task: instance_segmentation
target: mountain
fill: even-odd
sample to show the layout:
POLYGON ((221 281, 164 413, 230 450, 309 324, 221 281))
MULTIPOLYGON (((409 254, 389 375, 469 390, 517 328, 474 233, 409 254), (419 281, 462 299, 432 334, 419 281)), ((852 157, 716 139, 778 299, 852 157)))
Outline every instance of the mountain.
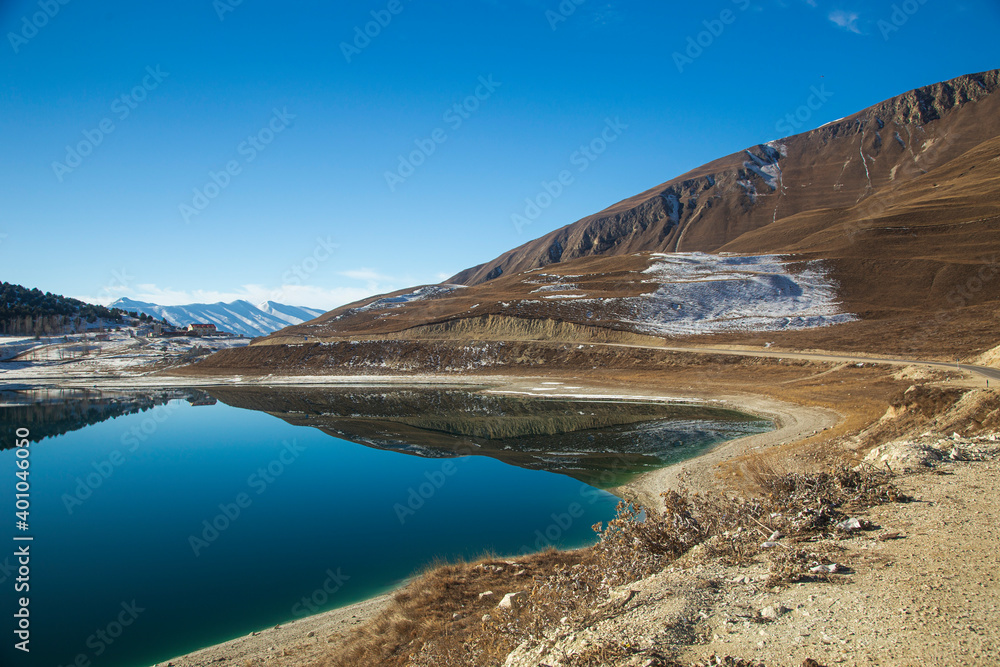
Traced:
POLYGON ((854 206, 877 193, 924 174, 975 148, 981 142, 1000 133, 1000 97, 994 94, 1000 85, 1000 70, 963 76, 908 92, 806 133, 751 147, 712 162, 505 253, 495 259, 458 273, 447 282, 472 285, 510 274, 588 256, 629 254, 641 251, 677 252, 686 251, 715 252, 739 237, 806 211, 854 206))
POLYGON ((292 306, 266 301, 258 307, 244 300, 238 300, 230 303, 192 304, 177 306, 162 306, 157 304, 122 298, 111 304, 110 308, 118 308, 130 312, 140 312, 160 318, 165 318, 172 324, 179 326, 186 326, 193 323, 214 323, 219 330, 251 337, 263 336, 293 324, 298 324, 310 320, 323 313, 321 310, 292 306))
POLYGON ((328 372, 330 368, 369 372, 400 372, 431 369, 454 371, 522 364, 578 364, 585 370, 610 361, 589 358, 589 343, 660 345, 664 341, 711 337, 712 342, 893 354, 951 360, 997 347, 997 315, 1000 304, 1000 71, 992 71, 918 89, 817 129, 723 158, 461 273, 442 284, 410 288, 344 306, 303 324, 290 326, 240 350, 222 351, 200 364, 204 372, 222 369, 328 372))
POLYGON ((289 324, 298 324, 313 319, 326 311, 314 309, 287 305, 278 303, 271 301, 265 301, 256 307, 263 312, 289 324))

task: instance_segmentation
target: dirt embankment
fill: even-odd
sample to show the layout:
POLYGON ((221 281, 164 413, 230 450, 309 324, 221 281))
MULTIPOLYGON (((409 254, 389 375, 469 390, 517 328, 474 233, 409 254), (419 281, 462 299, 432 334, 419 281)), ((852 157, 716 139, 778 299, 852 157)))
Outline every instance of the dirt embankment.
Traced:
MULTIPOLYGON (((354 335, 309 337, 311 341, 324 342, 359 340, 455 341, 460 342, 485 341, 558 341, 580 343, 610 343, 648 345, 660 345, 663 339, 622 330, 577 324, 570 322, 544 318, 515 317, 491 314, 484 316, 449 320, 439 323, 416 326, 396 332, 391 335, 354 335)), ((277 345, 303 343, 303 336, 282 336, 280 333, 263 339, 254 345, 277 345)))
POLYGON ((467 342, 448 340, 357 340, 323 343, 311 342, 283 345, 254 345, 241 349, 223 350, 192 366, 172 370, 170 373, 197 377, 239 373, 246 376, 283 375, 370 375, 411 373, 416 376, 432 373, 454 374, 458 377, 481 372, 511 376, 549 372, 571 374, 597 372, 596 377, 606 371, 668 370, 697 371, 702 368, 809 367, 811 362, 787 359, 742 358, 725 354, 705 354, 636 347, 619 347, 615 345, 661 345, 663 341, 622 333, 621 340, 610 345, 590 342, 520 341, 514 340, 467 342))

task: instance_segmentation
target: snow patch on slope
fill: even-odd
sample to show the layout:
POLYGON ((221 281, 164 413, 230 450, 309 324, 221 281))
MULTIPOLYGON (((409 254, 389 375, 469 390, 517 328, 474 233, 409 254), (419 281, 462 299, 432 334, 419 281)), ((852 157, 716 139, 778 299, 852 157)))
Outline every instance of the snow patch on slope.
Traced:
POLYGON ((776 151, 782 157, 787 157, 787 145, 779 141, 770 141, 763 145, 776 151))
POLYGON ((562 283, 557 283, 555 284, 545 285, 534 290, 530 293, 549 292, 553 292, 572 291, 579 290, 579 285, 571 283, 564 284, 562 283))
POLYGON ((769 144, 761 146, 766 156, 759 156, 748 150, 744 151, 750 159, 744 162, 744 167, 762 178, 772 190, 777 190, 781 184, 782 174, 779 162, 782 155, 781 150, 769 144))
POLYGON ((311 308, 291 306, 270 301, 266 301, 256 306, 258 309, 265 313, 283 321, 290 325, 299 324, 317 317, 321 315, 326 311, 311 308))
POLYGON ((676 193, 671 192, 668 194, 661 194, 660 196, 666 201, 666 205, 668 209, 668 219, 674 222, 679 222, 682 205, 676 193))
POLYGON ((401 295, 392 296, 379 298, 366 305, 351 309, 343 315, 367 312, 399 307, 411 302, 435 298, 465 287, 461 285, 429 285, 401 295))
POLYGON ((658 335, 676 335, 744 331, 794 330, 843 323, 859 319, 854 315, 840 310, 835 287, 821 261, 793 264, 775 255, 749 256, 720 256, 701 253, 654 254, 655 262, 642 273, 650 277, 644 281, 660 285, 654 292, 619 300, 631 309, 631 319, 625 319, 643 332, 658 335))

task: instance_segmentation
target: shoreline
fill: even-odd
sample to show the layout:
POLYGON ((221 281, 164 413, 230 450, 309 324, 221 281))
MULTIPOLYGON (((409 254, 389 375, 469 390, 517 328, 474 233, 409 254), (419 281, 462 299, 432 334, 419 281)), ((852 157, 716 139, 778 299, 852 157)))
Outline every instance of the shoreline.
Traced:
MULTIPOLYGON (((718 484, 712 472, 720 464, 751 452, 797 441, 838 424, 844 417, 833 410, 796 404, 765 396, 741 393, 719 394, 695 390, 670 392, 645 384, 626 389, 604 382, 564 377, 554 386, 555 377, 468 376, 460 378, 451 376, 424 375, 417 378, 406 376, 321 376, 287 377, 258 377, 249 382, 242 377, 216 378, 198 378, 203 382, 191 383, 174 375, 169 386, 221 386, 237 383, 259 386, 322 386, 395 385, 479 386, 489 393, 522 394, 563 398, 602 399, 614 398, 662 402, 702 403, 724 407, 767 419, 775 424, 775 430, 723 442, 699 456, 646 473, 608 492, 651 506, 658 505, 660 492, 685 488, 705 490, 718 484), (542 394, 535 390, 543 382, 554 391, 542 394), (572 387, 561 386, 572 381, 572 387)), ((260 659, 266 661, 270 656, 319 653, 326 645, 358 624, 376 615, 391 604, 396 591, 214 645, 159 663, 155 667, 200 667, 223 661, 260 659)), ((115 381, 98 382, 97 388, 133 388, 163 386, 163 382, 131 383, 126 387, 115 381)))
POLYGON ((292 650, 307 657, 313 653, 319 654, 331 638, 343 637, 354 627, 370 619, 390 605, 397 589, 342 607, 300 618, 293 621, 250 633, 218 644, 210 645, 192 652, 162 662, 154 663, 153 667, 199 667, 225 662, 232 664, 243 664, 254 659, 265 659, 275 656, 288 656, 292 650))
POLYGON ((844 417, 831 409, 804 406, 768 397, 748 395, 726 395, 718 399, 725 407, 768 419, 775 425, 775 430, 725 441, 696 457, 645 473, 625 484, 609 491, 618 495, 625 494, 648 506, 659 506, 659 494, 669 490, 679 491, 685 488, 702 491, 714 488, 718 483, 712 473, 719 465, 748 454, 776 446, 795 442, 836 426, 844 417))

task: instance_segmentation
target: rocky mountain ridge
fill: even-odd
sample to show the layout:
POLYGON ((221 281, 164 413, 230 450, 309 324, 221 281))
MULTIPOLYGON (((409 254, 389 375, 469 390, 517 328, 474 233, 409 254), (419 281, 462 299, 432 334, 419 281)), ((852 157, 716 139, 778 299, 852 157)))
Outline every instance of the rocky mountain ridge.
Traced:
POLYGON ((663 252, 693 251, 714 252, 743 234, 806 211, 855 205, 873 194, 902 181, 930 171, 1000 133, 1000 98, 994 94, 1000 85, 1000 70, 992 70, 922 87, 884 101, 845 118, 804 133, 752 147, 714 161, 507 252, 492 261, 464 270, 446 282, 473 285, 501 276, 588 256, 627 254, 645 250, 663 252))

